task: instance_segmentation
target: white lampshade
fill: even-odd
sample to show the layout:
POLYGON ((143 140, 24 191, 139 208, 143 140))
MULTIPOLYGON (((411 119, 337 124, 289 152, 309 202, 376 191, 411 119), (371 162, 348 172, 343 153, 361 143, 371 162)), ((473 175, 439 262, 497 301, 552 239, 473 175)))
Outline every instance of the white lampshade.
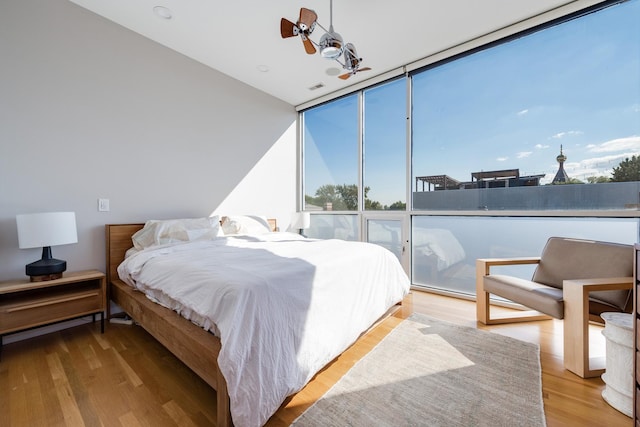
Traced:
POLYGON ((20 249, 54 246, 68 244, 77 243, 77 234, 75 212, 52 212, 50 213, 22 214, 16 216, 19 245, 20 249))
POLYGON ((291 228, 299 230, 302 229, 306 229, 310 227, 310 212, 297 212, 293 214, 292 219, 291 228))

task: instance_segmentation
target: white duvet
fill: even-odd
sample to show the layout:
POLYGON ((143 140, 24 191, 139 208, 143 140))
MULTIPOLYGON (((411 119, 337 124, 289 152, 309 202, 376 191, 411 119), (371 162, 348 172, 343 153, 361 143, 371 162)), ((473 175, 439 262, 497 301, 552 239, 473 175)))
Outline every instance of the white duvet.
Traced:
POLYGON ((258 236, 223 237, 212 240, 176 244, 142 250, 129 256, 118 268, 120 278, 157 301, 175 310, 220 337, 222 344, 218 362, 228 387, 233 423, 238 427, 262 426, 279 407, 286 397, 300 390, 316 372, 341 353, 394 304, 400 301, 409 292, 409 281, 396 257, 389 251, 377 245, 359 242, 306 239, 293 233, 272 233, 258 236))

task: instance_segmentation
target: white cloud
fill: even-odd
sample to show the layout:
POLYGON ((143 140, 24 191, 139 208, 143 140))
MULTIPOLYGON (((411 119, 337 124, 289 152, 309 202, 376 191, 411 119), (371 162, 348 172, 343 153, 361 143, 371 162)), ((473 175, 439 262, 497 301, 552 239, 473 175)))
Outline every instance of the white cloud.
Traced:
MULTIPOLYGON (((586 182, 586 177, 597 176, 611 176, 614 167, 617 167, 625 158, 629 158, 633 155, 638 153, 622 152, 624 153, 613 154, 590 158, 579 161, 571 162, 568 161, 564 163, 564 168, 570 178, 575 178, 586 182)), ((547 175, 556 174, 558 167, 557 163, 554 168, 548 168, 547 175)))
POLYGON ((533 153, 530 151, 526 152, 521 152, 517 153, 517 158, 524 158, 528 157, 533 153))
MULTIPOLYGON (((598 143, 583 144, 580 148, 571 141, 571 150, 565 153, 568 159, 564 163, 564 168, 570 178, 574 178, 586 182, 588 177, 601 176, 612 177, 613 168, 619 166, 620 162, 635 155, 640 155, 640 136, 635 135, 626 137, 613 139, 598 143)), ((549 153, 548 163, 540 168, 526 163, 533 159, 533 155, 527 158, 527 150, 517 154, 522 166, 526 167, 528 172, 532 174, 544 173, 545 177, 540 182, 544 184, 550 183, 557 172, 559 166, 556 160, 556 153, 549 153)), ((549 145, 535 144, 535 150, 550 149, 549 145)), ((570 133, 565 132, 557 138, 567 137, 570 133)), ((538 155, 544 152, 532 151, 538 155)), ((554 143, 551 148, 555 147, 554 143)))
POLYGON ((640 153, 640 136, 629 136, 631 137, 620 138, 607 141, 601 144, 590 147, 590 152, 597 153, 611 152, 622 151, 633 151, 632 155, 640 153))
POLYGON ((581 131, 575 131, 571 130, 573 131, 561 132, 560 132, 552 136, 551 138, 556 139, 560 139, 566 136, 570 136, 581 135, 584 133, 581 131))
POLYGON ((527 114, 530 111, 527 109, 523 109, 525 110, 522 110, 516 113, 518 116, 522 116, 527 114))
POLYGON ((496 159, 497 161, 502 162, 506 161, 510 158, 506 157, 500 157, 496 159))
POLYGON ((575 168, 598 169, 611 169, 619 164, 624 158, 629 156, 625 154, 620 154, 616 155, 611 155, 605 156, 586 159, 575 163, 575 168))

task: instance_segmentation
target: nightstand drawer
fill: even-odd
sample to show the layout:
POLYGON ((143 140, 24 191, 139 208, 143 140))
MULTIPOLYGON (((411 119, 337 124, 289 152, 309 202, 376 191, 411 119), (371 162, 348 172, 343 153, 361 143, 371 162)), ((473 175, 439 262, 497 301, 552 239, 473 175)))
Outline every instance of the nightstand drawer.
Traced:
POLYGON ((80 272, 46 283, 4 283, 0 288, 0 336, 6 334, 47 324, 98 313, 104 313, 106 306, 106 290, 104 274, 98 272, 80 272))
POLYGON ((6 333, 16 330, 24 329, 26 324, 32 327, 70 318, 101 311, 102 305, 102 295, 100 290, 89 290, 68 295, 63 295, 38 299, 33 299, 6 305, 0 307, 0 333, 6 333))

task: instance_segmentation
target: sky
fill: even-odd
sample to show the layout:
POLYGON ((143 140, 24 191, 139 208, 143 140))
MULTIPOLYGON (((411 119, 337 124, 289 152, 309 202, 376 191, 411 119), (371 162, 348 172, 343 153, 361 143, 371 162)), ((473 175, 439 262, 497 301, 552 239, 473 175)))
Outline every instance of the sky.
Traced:
MULTIPOLYGON (((472 172, 519 168, 521 176, 544 174, 543 184, 550 183, 558 169, 557 157, 561 148, 567 159, 563 166, 570 177, 585 181, 589 176, 610 176, 613 168, 626 158, 640 154, 640 9, 640 0, 633 0, 447 63, 414 75, 412 121, 413 177, 444 174, 461 181, 470 181, 472 172)), ((406 95, 405 82, 404 78, 365 92, 365 185, 371 187, 369 198, 388 204, 405 197, 406 95)), ((357 97, 351 96, 317 108, 305 115, 305 170, 306 194, 312 194, 317 187, 326 183, 357 183, 358 153, 358 114, 357 97)))

